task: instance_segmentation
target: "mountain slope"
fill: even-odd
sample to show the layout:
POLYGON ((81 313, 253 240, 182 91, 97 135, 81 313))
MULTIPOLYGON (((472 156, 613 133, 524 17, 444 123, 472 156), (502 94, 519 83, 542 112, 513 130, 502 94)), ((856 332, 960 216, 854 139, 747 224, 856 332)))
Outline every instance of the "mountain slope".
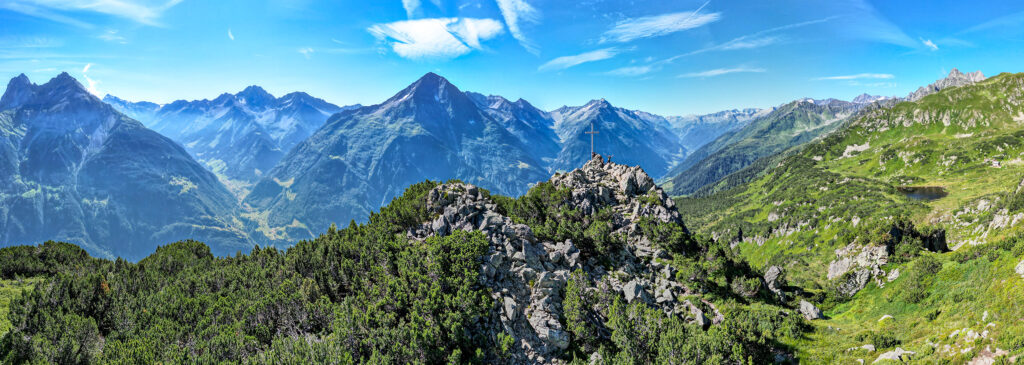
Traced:
POLYGON ((695 115, 672 117, 666 117, 676 135, 680 137, 680 142, 687 151, 695 151, 714 140, 723 134, 742 127, 751 121, 768 113, 773 109, 763 109, 749 108, 740 110, 736 109, 723 111, 705 115, 695 115))
POLYGON ((530 146, 530 150, 533 154, 534 158, 547 164, 556 157, 560 149, 559 139, 554 129, 554 121, 549 114, 535 107, 528 102, 522 99, 512 102, 500 96, 491 95, 487 96, 478 93, 468 92, 466 94, 487 114, 503 125, 507 131, 516 136, 522 144, 530 146))
POLYGON ((804 345, 803 354, 816 362, 845 363, 879 356, 865 351, 844 351, 884 334, 886 347, 900 346, 916 353, 913 360, 927 363, 942 360, 965 361, 1022 350, 1018 340, 1024 331, 1017 318, 1024 314, 1015 303, 1023 300, 1021 275, 1014 272, 1024 253, 1024 243, 1020 243, 1024 216, 1024 165, 1020 162, 1024 154, 1024 74, 1002 74, 983 81, 948 87, 912 102, 893 103, 891 107, 871 109, 849 121, 844 128, 785 157, 749 183, 705 197, 678 199, 685 219, 700 232, 730 242, 754 267, 785 267, 792 283, 808 290, 829 316, 804 345), (847 328, 844 334, 827 328, 847 328))
POLYGON ((679 139, 670 129, 669 124, 664 118, 650 114, 614 107, 603 98, 579 107, 563 107, 551 112, 562 147, 557 158, 550 167, 551 171, 566 171, 587 161, 591 150, 591 136, 585 133, 593 126, 598 132, 593 138, 595 152, 613 157, 614 161, 641 166, 654 177, 662 177, 686 152, 679 139))
POLYGON ((277 98, 257 86, 251 86, 236 94, 223 94, 213 100, 177 101, 153 109, 151 104, 131 103, 109 96, 105 99, 121 111, 147 118, 141 120, 156 131, 169 137, 184 146, 193 156, 236 188, 236 194, 244 196, 248 186, 254 184, 280 160, 286 152, 313 133, 331 115, 344 109, 304 93, 296 92, 277 98))
POLYGON ((534 151, 487 112, 481 109, 467 95, 438 75, 429 73, 382 104, 342 112, 332 117, 322 128, 296 147, 256 186, 244 202, 256 212, 252 215, 268 240, 311 237, 312 231, 365 216, 401 193, 404 186, 427 179, 442 180, 457 178, 472 182, 504 194, 519 195, 526 191, 530 184, 542 180, 547 173, 543 162, 536 158, 534 151))
POLYGON ((666 187, 672 195, 683 195, 690 194, 702 187, 715 182, 734 172, 738 171, 759 159, 805 143, 834 130, 841 125, 842 121, 852 115, 864 105, 835 100, 817 101, 806 99, 789 103, 751 121, 744 127, 724 134, 691 154, 667 174, 666 187))
POLYGON ((235 200, 214 175, 205 170, 175 143, 118 112, 89 93, 72 77, 64 73, 42 85, 33 85, 24 74, 12 80, 0 102, 1 168, 0 241, 7 245, 59 239, 83 245, 92 253, 106 257, 119 256, 133 259, 151 251, 158 244, 188 238, 209 240, 217 252, 227 253, 250 244, 231 218, 237 215, 235 200))

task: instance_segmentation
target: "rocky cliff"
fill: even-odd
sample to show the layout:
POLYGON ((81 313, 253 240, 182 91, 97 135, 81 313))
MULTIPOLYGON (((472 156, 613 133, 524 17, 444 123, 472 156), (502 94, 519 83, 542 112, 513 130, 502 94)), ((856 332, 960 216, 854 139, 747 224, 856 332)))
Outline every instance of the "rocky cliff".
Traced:
MULTIPOLYGON (((675 298, 695 294, 686 284, 676 281, 676 270, 666 264, 672 256, 645 234, 640 226, 642 220, 649 219, 660 223, 684 226, 673 202, 642 169, 603 161, 599 154, 579 169, 555 176, 549 181, 556 187, 569 192, 565 208, 579 210, 589 217, 610 209, 612 235, 622 238, 624 244, 606 255, 585 257, 571 239, 559 242, 539 239, 528 225, 519 223, 500 212, 501 207, 479 188, 465 183, 444 184, 432 189, 427 198, 428 209, 437 217, 407 235, 422 240, 433 235, 447 235, 456 230, 483 231, 491 244, 481 266, 480 282, 489 289, 495 304, 492 314, 482 325, 489 337, 496 340, 500 333, 510 334, 515 340, 514 363, 543 363, 558 362, 558 356, 569 347, 570 335, 562 322, 565 288, 574 272, 583 272, 590 278, 583 291, 592 295, 622 295, 628 304, 640 301, 653 308, 659 309, 667 316, 678 316, 704 327, 720 322, 723 318, 710 302, 695 303, 675 298), (712 312, 705 315, 705 308, 712 312)), ((599 317, 601 308, 593 308, 599 317)))

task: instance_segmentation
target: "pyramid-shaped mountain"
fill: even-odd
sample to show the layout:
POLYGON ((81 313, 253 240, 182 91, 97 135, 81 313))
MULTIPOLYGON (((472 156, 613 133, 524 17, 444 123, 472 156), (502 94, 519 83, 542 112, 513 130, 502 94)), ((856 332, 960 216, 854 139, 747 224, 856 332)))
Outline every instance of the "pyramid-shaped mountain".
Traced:
MULTIPOLYGON (((459 179, 486 187, 501 194, 516 195, 524 193, 532 183, 544 180, 548 175, 543 161, 539 160, 532 146, 508 130, 500 119, 482 108, 468 95, 440 76, 430 73, 381 104, 340 112, 329 119, 324 126, 288 153, 269 174, 256 185, 244 202, 266 220, 261 221, 264 237, 272 241, 308 237, 333 223, 347 224, 351 219, 360 219, 402 193, 407 186, 427 179, 438 180, 459 179)), ((524 131, 529 134, 542 132, 524 131)))

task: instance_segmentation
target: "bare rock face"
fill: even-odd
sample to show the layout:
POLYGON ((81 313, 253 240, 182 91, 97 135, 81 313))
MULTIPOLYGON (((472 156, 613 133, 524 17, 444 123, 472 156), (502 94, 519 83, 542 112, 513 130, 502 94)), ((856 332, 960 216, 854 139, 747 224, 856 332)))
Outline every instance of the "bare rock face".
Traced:
POLYGON ((1022 278, 1024 278, 1024 260, 1022 260, 1015 268, 1015 272, 1020 275, 1021 275, 1022 278))
POLYGON ((763 279, 769 291, 776 295, 776 296, 780 302, 785 302, 785 295, 781 288, 784 284, 781 282, 783 274, 782 268, 778 266, 770 266, 766 272, 763 279))
POLYGON ((694 293, 683 284, 675 281, 675 270, 660 262, 671 257, 641 233, 636 223, 642 218, 651 218, 664 223, 683 224, 673 202, 641 168, 605 162, 598 156, 579 169, 553 177, 551 181, 556 187, 572 189, 567 206, 591 215, 604 208, 613 209, 612 233, 624 238, 625 244, 618 250, 609 254, 601 264, 584 262, 580 251, 571 241, 553 242, 539 240, 527 225, 517 224, 499 212, 498 205, 482 190, 470 184, 453 183, 437 186, 427 195, 427 208, 437 216, 407 234, 412 238, 421 240, 433 235, 445 236, 456 230, 481 231, 488 239, 491 246, 480 267, 480 283, 490 290, 494 305, 490 315, 480 326, 484 335, 497 342, 498 333, 506 333, 516 339, 510 357, 501 361, 515 363, 560 363, 558 357, 569 347, 570 335, 563 323, 563 293, 571 272, 581 268, 593 279, 585 291, 597 291, 621 296, 628 302, 640 302, 663 311, 668 316, 680 316, 704 327, 721 322, 724 318, 712 303, 704 301, 696 305, 689 301, 677 301, 678 297, 694 293), (710 320, 704 310, 711 310, 714 314, 710 320))
POLYGON ((888 262, 889 254, 885 246, 859 246, 853 243, 847 246, 836 250, 837 259, 830 263, 827 278, 831 280, 843 280, 839 284, 840 292, 847 297, 851 297, 865 287, 874 278, 882 285, 883 281, 887 276, 885 271, 880 268, 888 262))

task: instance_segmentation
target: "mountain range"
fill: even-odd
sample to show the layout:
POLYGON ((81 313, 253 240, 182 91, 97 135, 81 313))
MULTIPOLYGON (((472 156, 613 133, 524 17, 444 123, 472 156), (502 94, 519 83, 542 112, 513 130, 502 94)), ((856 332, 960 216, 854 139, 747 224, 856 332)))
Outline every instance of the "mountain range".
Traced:
POLYGON ((7 245, 57 240, 79 244, 99 256, 138 258, 153 250, 159 244, 187 238, 208 240, 217 252, 224 254, 251 246, 247 236, 232 218, 238 211, 236 200, 212 173, 195 161, 178 144, 122 114, 90 93, 66 72, 44 84, 36 86, 23 74, 11 80, 0 102, 0 196, 0 241, 7 245))
MULTIPOLYGON (((761 159, 828 134, 861 109, 889 106, 902 99, 863 95, 850 102, 833 99, 802 99, 776 108, 731 110, 700 116, 668 117, 616 107, 602 98, 578 107, 564 106, 548 113, 521 99, 513 102, 503 97, 463 91, 439 75, 429 73, 379 105, 340 107, 298 91, 278 98, 255 85, 235 94, 225 93, 212 100, 178 101, 163 105, 146 102, 130 102, 107 94, 105 104, 81 95, 96 115, 129 121, 134 117, 173 141, 220 181, 210 182, 207 175, 178 174, 173 181, 188 188, 200 181, 204 187, 198 194, 207 213, 196 215, 210 221, 189 226, 214 227, 232 237, 223 244, 213 240, 215 249, 252 242, 278 245, 309 238, 325 226, 360 219, 400 194, 406 186, 424 180, 462 179, 504 195, 517 196, 550 174, 571 169, 589 160, 591 147, 616 162, 641 166, 653 177, 663 179, 672 195, 688 194, 715 183, 761 159), (233 201, 224 201, 223 188, 234 194, 233 201)), ((12 81, 4 109, 15 109, 34 95, 20 78, 12 81)), ((136 251, 104 248, 87 234, 69 233, 55 237, 69 237, 102 255, 132 254, 136 251)), ((44 235, 41 226, 12 222, 11 241, 44 235)), ((983 77, 954 70, 950 77, 928 87, 933 89, 959 85, 983 77)), ((24 137, 24 123, 13 110, 7 118, 12 142, 24 137)), ((168 217, 139 215, 122 219, 156 219, 134 225, 160 227, 168 217)), ((50 85, 54 89, 82 94, 77 81, 50 85)), ((122 202, 118 211, 146 210, 142 203, 122 202)), ((46 174, 29 163, 20 169, 18 175, 46 174)), ((47 108, 59 104, 63 98, 36 101, 47 108)), ((166 175, 162 166, 132 165, 166 175)), ((9 161, 18 161, 21 148, 11 147, 9 161)), ((9 197, 8 211, 26 204, 9 197)), ((172 237, 185 231, 162 229, 172 237)), ((24 187, 10 190, 19 194, 33 189, 24 187)), ((132 121, 138 129, 153 132, 132 121)))
POLYGON ((154 130, 178 142, 198 160, 224 179, 241 196, 280 160, 289 150, 312 134, 332 115, 342 110, 358 107, 352 106, 343 108, 301 92, 296 92, 277 98, 257 86, 251 86, 235 94, 224 93, 212 100, 177 101, 164 105, 146 102, 133 103, 108 95, 103 99, 125 114, 136 118, 154 130))

